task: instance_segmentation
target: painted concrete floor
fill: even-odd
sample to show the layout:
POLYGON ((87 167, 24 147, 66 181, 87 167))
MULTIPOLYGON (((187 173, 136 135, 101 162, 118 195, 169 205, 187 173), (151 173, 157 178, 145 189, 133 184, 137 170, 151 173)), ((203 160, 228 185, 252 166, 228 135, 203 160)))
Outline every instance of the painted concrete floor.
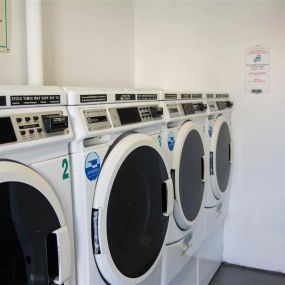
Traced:
POLYGON ((275 273, 247 268, 237 266, 229 264, 223 264, 219 269, 213 279, 209 285, 285 285, 285 275, 283 274, 275 273))

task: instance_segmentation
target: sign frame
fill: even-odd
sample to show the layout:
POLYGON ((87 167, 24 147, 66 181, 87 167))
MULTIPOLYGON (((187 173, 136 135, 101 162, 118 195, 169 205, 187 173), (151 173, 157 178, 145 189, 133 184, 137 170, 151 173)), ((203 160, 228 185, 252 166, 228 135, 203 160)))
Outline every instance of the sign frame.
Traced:
MULTIPOLYGON (((0 0, 1 9, 3 9, 2 12, 2 21, 3 21, 2 25, 4 25, 3 32, 4 30, 4 40, 2 43, 0 40, 0 52, 9 52, 10 50, 9 43, 10 45, 10 39, 9 35, 10 27, 9 23, 10 19, 9 14, 10 16, 9 10, 10 12, 10 1, 8 0, 0 0)), ((1 16, 0 18, 1 20, 1 16)))

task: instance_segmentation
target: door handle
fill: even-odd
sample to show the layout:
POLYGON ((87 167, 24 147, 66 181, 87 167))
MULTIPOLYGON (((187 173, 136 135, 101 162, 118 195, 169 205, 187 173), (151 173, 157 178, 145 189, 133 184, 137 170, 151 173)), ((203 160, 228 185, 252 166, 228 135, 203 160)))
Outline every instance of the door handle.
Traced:
POLYGON ((62 227, 57 230, 56 230, 51 233, 52 237, 52 238, 56 244, 56 248, 58 264, 58 275, 54 278, 53 282, 56 284, 62 284, 68 280, 71 272, 71 247, 70 243, 69 232, 67 226, 62 227))
POLYGON ((173 212, 174 202, 174 196, 173 183, 171 179, 168 179, 162 183, 162 211, 164 216, 168 216, 173 212))
POLYGON ((205 166, 206 168, 205 161, 205 155, 201 157, 201 182, 204 183, 205 183, 205 175, 206 171, 205 166))

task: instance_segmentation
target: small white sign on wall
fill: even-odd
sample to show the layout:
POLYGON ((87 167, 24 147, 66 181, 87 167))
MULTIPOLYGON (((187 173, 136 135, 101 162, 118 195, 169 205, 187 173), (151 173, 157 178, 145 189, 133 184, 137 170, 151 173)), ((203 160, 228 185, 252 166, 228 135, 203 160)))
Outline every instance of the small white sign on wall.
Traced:
POLYGON ((245 64, 245 87, 247 92, 254 94, 262 94, 270 92, 270 47, 261 47, 257 45, 256 47, 246 49, 245 56, 246 63, 245 64))
POLYGON ((10 1, 8 0, 0 0, 0 52, 8 52, 10 51, 9 44, 10 39, 9 34, 9 9, 10 1))

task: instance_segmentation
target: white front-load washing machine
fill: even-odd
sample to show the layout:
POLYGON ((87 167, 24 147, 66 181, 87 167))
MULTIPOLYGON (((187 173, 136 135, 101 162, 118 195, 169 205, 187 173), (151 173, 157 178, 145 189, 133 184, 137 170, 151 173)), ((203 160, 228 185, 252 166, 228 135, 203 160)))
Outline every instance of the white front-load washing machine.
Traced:
POLYGON ((168 228, 169 217, 173 209, 173 186, 167 162, 160 147, 160 136, 161 126, 163 122, 162 111, 156 99, 158 95, 146 92, 138 94, 132 91, 121 92, 92 89, 83 91, 66 88, 70 105, 68 109, 74 127, 75 139, 70 148, 73 178, 73 195, 75 219, 75 237, 76 245, 78 285, 99 284, 123 285, 130 284, 146 284, 153 285, 160 284, 160 261, 168 228))
POLYGON ((202 98, 202 93, 198 93, 182 92, 178 93, 172 92, 164 92, 161 96, 162 101, 160 103, 164 110, 165 124, 162 131, 162 147, 167 157, 171 170, 171 174, 174 185, 174 209, 173 214, 170 218, 170 230, 166 240, 166 247, 164 251, 162 265, 162 284, 168 284, 175 281, 175 277, 179 274, 186 264, 190 263, 194 273, 188 281, 188 284, 197 284, 197 263, 195 260, 195 254, 202 243, 203 239, 205 192, 207 182, 206 177, 207 161, 206 157, 205 126, 205 121, 207 117, 206 110, 207 107, 202 98))
POLYGON ((223 260, 223 226, 228 212, 229 194, 229 188, 232 159, 231 121, 231 114, 233 104, 229 97, 229 94, 223 93, 207 93, 206 96, 208 107, 207 136, 209 161, 209 170, 208 174, 210 182, 206 191, 207 195, 205 210, 205 218, 204 237, 205 241, 199 252, 199 274, 200 284, 208 284, 217 269, 223 260))
POLYGON ((2 284, 13 284, 40 285, 57 284, 76 285, 75 274, 72 201, 69 166, 68 143, 73 139, 73 133, 69 123, 66 107, 66 96, 62 89, 55 87, 0 86, 0 93, 0 228, 0 249, 1 253, 0 270, 2 284))

